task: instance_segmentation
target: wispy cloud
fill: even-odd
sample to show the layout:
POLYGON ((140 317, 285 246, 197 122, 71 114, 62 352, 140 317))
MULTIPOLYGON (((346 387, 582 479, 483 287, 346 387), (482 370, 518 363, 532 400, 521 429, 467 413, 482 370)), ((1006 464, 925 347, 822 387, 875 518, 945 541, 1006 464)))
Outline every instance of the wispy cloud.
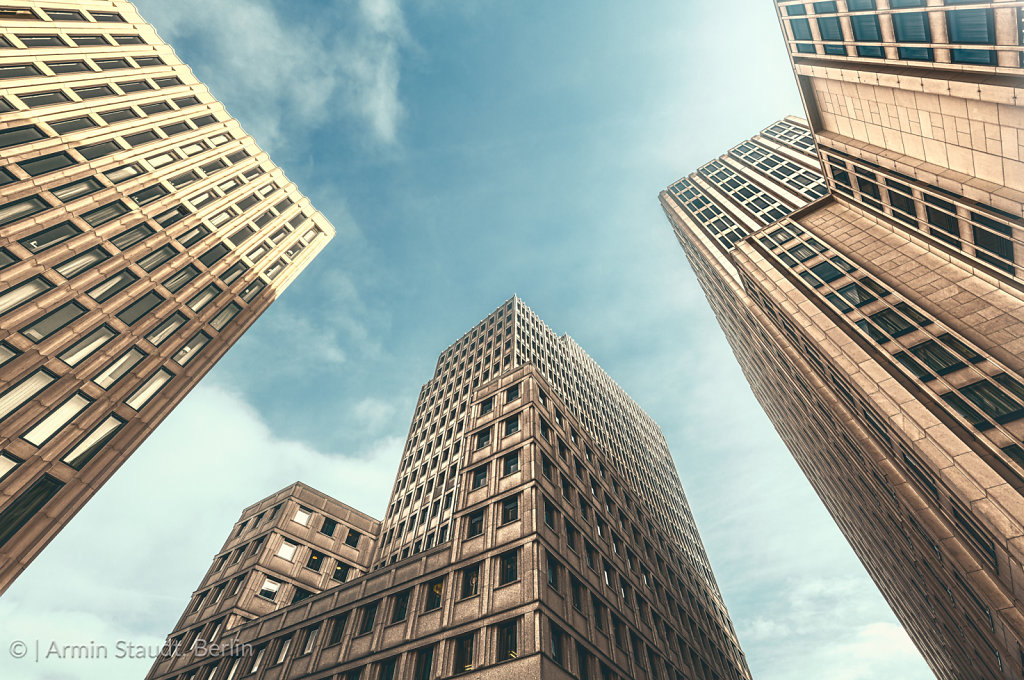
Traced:
POLYGON ((259 102, 257 106, 246 106, 237 112, 258 142, 270 151, 283 144, 282 121, 296 121, 307 126, 319 126, 342 115, 362 123, 369 139, 383 146, 395 146, 404 109, 399 96, 401 50, 410 42, 398 0, 352 0, 316 4, 317 15, 289 12, 290 3, 275 3, 270 0, 174 0, 137 0, 142 14, 160 28, 163 38, 173 43, 188 42, 204 54, 201 63, 196 65, 197 74, 224 102, 259 102))
MULTIPOLYGON (((193 392, 0 599, 0 675, 27 680, 86 680, 144 676, 151 664, 149 659, 116 659, 115 646, 119 640, 158 647, 169 632, 243 508, 299 479, 367 513, 381 515, 403 443, 399 437, 381 436, 370 447, 347 456, 331 455, 273 435, 248 403, 235 394, 202 385, 193 392), (108 646, 110 658, 93 660, 44 658, 37 664, 30 658, 19 663, 7 656, 7 647, 16 639, 28 642, 32 658, 36 639, 40 641, 43 657, 50 643, 108 646)), ((388 405, 368 402, 357 407, 358 417, 372 423, 388 405)))

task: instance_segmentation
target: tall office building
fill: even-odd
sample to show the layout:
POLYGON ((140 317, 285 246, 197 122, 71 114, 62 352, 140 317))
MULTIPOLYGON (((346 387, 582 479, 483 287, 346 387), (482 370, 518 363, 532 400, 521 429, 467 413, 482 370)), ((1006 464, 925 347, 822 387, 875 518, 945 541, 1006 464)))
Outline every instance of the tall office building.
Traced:
POLYGON ((329 240, 334 231, 127 1, 80 0, 73 2, 4 2, 0 7, 0 429, 0 593, 18 575, 329 240))
POLYGON ((170 654, 156 661, 150 679, 224 680, 245 677, 282 679, 426 679, 463 675, 468 678, 624 678, 674 680, 739 680, 750 676, 660 429, 569 336, 558 336, 517 298, 510 299, 440 355, 433 378, 421 389, 385 518, 379 523, 299 484, 246 509, 169 639, 170 654))
POLYGON ((1021 678, 1024 634, 1021 575, 1024 490, 1024 290, 1021 266, 1024 193, 1021 20, 1024 3, 923 0, 849 0, 776 3, 810 127, 800 132, 793 119, 764 131, 787 147, 750 154, 742 144, 717 163, 738 177, 706 167, 668 188, 659 198, 755 393, 837 523, 937 676, 944 679, 1021 678), (830 196, 796 203, 774 168, 789 149, 823 170, 830 196), (719 217, 743 234, 723 242, 719 217), (795 130, 787 141, 776 134, 783 126, 795 130))

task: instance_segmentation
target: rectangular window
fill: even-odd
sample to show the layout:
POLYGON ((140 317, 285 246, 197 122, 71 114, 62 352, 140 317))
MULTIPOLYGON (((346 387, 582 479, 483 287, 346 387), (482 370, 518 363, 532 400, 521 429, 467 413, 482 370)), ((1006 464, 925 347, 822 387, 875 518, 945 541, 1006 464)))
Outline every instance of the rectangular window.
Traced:
POLYGON ((927 220, 932 227, 929 232, 941 240, 955 247, 960 249, 960 231, 959 224, 956 214, 956 208, 954 204, 926 193, 925 196, 927 220))
POLYGON ((165 385, 173 379, 174 374, 166 369, 161 368, 154 374, 137 390, 125 401, 128 406, 137 411, 142 409, 165 385))
POLYGON ((472 671, 474 667, 473 660, 475 634, 469 634, 458 637, 454 640, 454 657, 453 674, 460 674, 472 671))
POLYGON ((131 370, 135 366, 144 359, 146 355, 140 350, 134 347, 110 364, 92 380, 103 389, 108 389, 131 370))
POLYGON ((442 598, 444 590, 444 579, 440 578, 428 583, 426 587, 426 593, 424 611, 432 611, 440 608, 442 603, 442 598))
POLYGON ((6 452, 0 451, 0 482, 9 475, 9 474, 23 462, 19 459, 6 452))
POLYGON ((99 113, 100 117, 109 124, 112 124, 126 120, 130 120, 138 118, 139 116, 132 108, 122 108, 99 113))
POLYGON ((88 86, 75 88, 71 88, 81 99, 86 100, 103 97, 111 96, 115 95, 114 89, 106 85, 95 85, 93 86, 88 86))
POLYGON ((42 509, 60 490, 64 486, 63 482, 49 475, 43 475, 23 492, 0 513, 0 548, 4 545, 42 509))
POLYGON ((106 280, 88 291, 88 295, 98 302, 102 302, 112 297, 139 279, 131 270, 125 269, 106 280))
POLYGON ((200 270, 193 265, 188 265, 175 273, 170 277, 163 281, 164 287, 173 293, 179 290, 195 278, 200 274, 200 270))
POLYGON ((174 257, 178 252, 172 245, 168 244, 146 255, 138 260, 137 264, 146 272, 152 272, 160 266, 174 257))
POLYGON ((338 525, 337 521, 325 516, 318 532, 329 537, 333 536, 338 525))
POLYGON ((35 196, 8 203, 0 207, 0 227, 29 217, 39 213, 50 207, 48 203, 38 196, 35 196))
POLYGON ((69 167, 78 163, 70 155, 65 152, 60 152, 52 154, 45 155, 17 163, 21 168, 32 177, 38 176, 69 167))
POLYGON ((348 535, 346 536, 345 543, 349 546, 353 548, 357 548, 362 535, 358 532, 353 529, 349 529, 348 535))
POLYGON ((93 160, 122 150, 119 144, 111 139, 100 143, 78 147, 76 150, 88 160, 93 160))
POLYGON ((0 396, 0 418, 4 418, 15 411, 38 394, 55 380, 55 376, 45 369, 40 369, 25 378, 0 396))
POLYGON ((85 314, 87 310, 77 302, 71 301, 29 325, 21 329, 21 334, 34 342, 38 343, 85 314))
POLYGON ((214 317, 209 323, 215 330, 220 331, 241 311, 241 306, 234 302, 231 302, 214 317))
POLYGON ((306 563, 305 568, 309 569, 315 572, 319 573, 324 561, 324 554, 311 550, 306 563))
POLYGON ((515 521, 519 519, 519 494, 506 498, 501 503, 501 523, 506 524, 515 521))
POLYGON ((480 535, 483 533, 484 515, 483 511, 480 510, 470 514, 466 518, 466 523, 467 529, 466 534, 466 538, 472 538, 480 535))
POLYGON ((73 182, 51 189, 51 193, 62 202, 67 203, 77 199, 95 193, 105 187, 94 177, 90 177, 81 180, 77 180, 73 182))
POLYGON ((51 105, 67 103, 71 101, 71 98, 61 90, 53 90, 55 91, 37 92, 17 95, 25 105, 31 108, 36 108, 51 105))
POLYGON ((981 411, 1000 423, 1004 423, 1021 418, 1024 414, 1024 410, 1019 403, 1009 397, 991 383, 983 380, 961 388, 960 392, 981 411))
POLYGON ((497 656, 496 661, 500 662, 515 659, 518 655, 518 618, 513 620, 504 622, 496 626, 497 656))
POLYGON ((214 284, 210 284, 188 301, 187 305, 193 312, 198 313, 217 297, 222 290, 214 284))
POLYGON ((180 312, 175 312, 172 316, 160 324, 147 334, 146 339, 154 345, 159 346, 170 337, 173 333, 187 322, 188 318, 180 312))
POLYGON ((167 188, 160 184, 155 184, 129 195, 131 199, 141 206, 152 202, 169 194, 170 192, 167 188))
POLYGON ((93 400, 80 393, 76 393, 46 416, 21 437, 25 440, 37 447, 43 446, 50 439, 91 404, 93 400))
POLYGON ((518 414, 509 418, 504 421, 505 436, 509 436, 518 432, 520 428, 520 420, 518 414))
POLYGON ((470 474, 470 490, 474 490, 482 487, 486 484, 487 478, 488 465, 484 464, 473 470, 470 474))
POLYGON ((62 120, 49 122, 49 125, 59 134, 65 134, 79 130, 92 128, 98 125, 88 116, 81 116, 62 120))
POLYGON ((89 356, 116 336, 115 332, 107 326, 103 325, 90 333, 85 337, 60 354, 59 358, 70 366, 75 366, 89 356))
POLYGON ((929 340, 910 348, 910 352, 939 375, 944 375, 960 369, 967 365, 933 340, 929 340))
POLYGON ((54 287, 49 281, 41 276, 36 276, 7 290, 6 292, 0 293, 0 314, 3 314, 33 299, 39 295, 54 287))
POLYGON ((265 578, 264 582, 259 591, 259 596, 272 601, 276 600, 277 595, 280 589, 281 583, 275 580, 269 578, 265 578))
POLYGON ((411 590, 405 590, 393 596, 392 600, 391 617, 390 623, 397 623, 406 619, 408 610, 408 605, 410 598, 411 590))
POLYGON ((126 307, 116 315, 119 320, 129 326, 133 325, 161 304, 165 298, 154 292, 148 292, 137 300, 126 307))
POLYGON ((502 476, 506 476, 519 471, 520 467, 519 456, 519 452, 516 451, 506 455, 502 458, 502 476))
POLYGON ((68 260, 66 260, 55 267, 56 271, 67 279, 71 279, 88 270, 102 262, 109 259, 110 255, 100 247, 96 247, 68 260))
POLYGON ((184 366, 193 359, 204 346, 211 340, 210 336, 203 332, 199 332, 194 336, 174 355, 173 360, 180 365, 184 366))
POLYGON ((479 584, 480 566, 478 564, 463 569, 461 575, 461 598, 466 598, 476 596, 479 592, 479 584))
POLYGON ((347 580, 350 570, 350 566, 339 561, 336 566, 335 570, 332 575, 332 579, 339 582, 344 582, 347 580))
POLYGON ((123 251, 136 244, 155 234, 155 230, 149 225, 145 223, 141 223, 113 237, 110 242, 117 248, 123 251))
POLYGON ((379 602, 374 602, 361 607, 361 613, 360 626, 357 632, 357 635, 367 634, 371 632, 374 625, 377 612, 379 606, 379 602))

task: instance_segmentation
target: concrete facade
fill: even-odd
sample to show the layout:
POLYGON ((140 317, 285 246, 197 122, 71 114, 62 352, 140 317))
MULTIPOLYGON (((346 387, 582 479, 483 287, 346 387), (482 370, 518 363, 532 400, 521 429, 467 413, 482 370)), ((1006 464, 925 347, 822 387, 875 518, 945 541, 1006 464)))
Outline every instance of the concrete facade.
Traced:
POLYGON ((127 1, 84 0, 73 2, 6 2, 0 9, 0 405, 0 590, 1 594, 332 237, 333 229, 127 1))
MULTIPOLYGON (((570 337, 558 336, 516 297, 505 303, 440 355, 433 378, 421 390, 386 515, 375 537, 370 572, 295 602, 285 597, 251 621, 240 615, 231 629, 216 629, 214 642, 237 652, 212 658, 195 654, 194 636, 212 634, 206 620, 183 618, 171 639, 174 652, 156 662, 149 678, 178 680, 408 678, 634 678, 674 680, 746 679, 750 676, 659 428, 570 337)), ((290 494, 287 490, 243 513, 243 521, 290 494)), ((230 539, 218 561, 235 552, 242 537, 230 539)), ((294 566, 266 563, 267 574, 284 565, 294 577, 294 566)), ((209 576, 196 594, 209 592, 209 576)))

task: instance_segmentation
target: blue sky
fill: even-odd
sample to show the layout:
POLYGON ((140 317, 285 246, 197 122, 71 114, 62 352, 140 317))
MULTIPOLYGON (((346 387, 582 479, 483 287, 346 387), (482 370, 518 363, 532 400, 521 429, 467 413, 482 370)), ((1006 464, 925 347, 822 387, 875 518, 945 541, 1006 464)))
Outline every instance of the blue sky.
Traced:
MULTIPOLYGON (((385 506, 416 396, 441 350, 515 291, 558 332, 569 332, 651 415, 664 430, 751 669, 758 680, 918 680, 932 676, 755 402, 657 203, 661 188, 801 105, 769 0, 735 0, 729 3, 533 1, 347 0, 138 0, 139 9, 337 228, 338 237, 0 600, 0 639, 157 643, 170 630, 242 507, 298 479, 378 517, 385 506)), ((12 666, 19 678, 142 677, 150 661, 50 662, 12 666)))

